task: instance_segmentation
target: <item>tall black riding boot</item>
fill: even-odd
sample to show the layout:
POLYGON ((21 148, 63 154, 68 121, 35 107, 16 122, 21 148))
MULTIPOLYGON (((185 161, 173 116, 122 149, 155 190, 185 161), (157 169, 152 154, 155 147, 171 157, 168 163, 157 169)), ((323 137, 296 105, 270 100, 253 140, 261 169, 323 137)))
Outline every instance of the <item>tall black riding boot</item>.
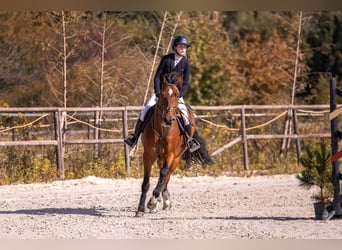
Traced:
POLYGON ((191 124, 189 124, 185 126, 185 130, 188 135, 188 139, 187 141, 190 153, 191 152, 193 152, 199 149, 200 148, 200 144, 196 139, 192 138, 191 124))
POLYGON ((137 123, 136 122, 134 133, 132 134, 128 137, 124 139, 124 142, 131 147, 133 147, 135 146, 142 131, 144 122, 142 121, 138 118, 137 123))

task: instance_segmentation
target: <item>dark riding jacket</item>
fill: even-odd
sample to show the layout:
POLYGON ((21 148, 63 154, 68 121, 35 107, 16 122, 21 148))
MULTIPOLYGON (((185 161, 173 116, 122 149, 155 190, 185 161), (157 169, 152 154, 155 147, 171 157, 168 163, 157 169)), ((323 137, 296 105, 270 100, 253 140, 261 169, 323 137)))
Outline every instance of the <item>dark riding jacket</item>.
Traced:
POLYGON ((182 86, 180 90, 180 96, 178 97, 183 97, 183 96, 187 90, 189 85, 190 75, 190 62, 183 56, 176 66, 177 67, 174 66, 175 60, 175 53, 172 53, 165 55, 161 60, 154 78, 154 90, 156 94, 159 94, 161 89, 161 76, 171 72, 178 72, 182 74, 183 74, 183 82, 182 86))

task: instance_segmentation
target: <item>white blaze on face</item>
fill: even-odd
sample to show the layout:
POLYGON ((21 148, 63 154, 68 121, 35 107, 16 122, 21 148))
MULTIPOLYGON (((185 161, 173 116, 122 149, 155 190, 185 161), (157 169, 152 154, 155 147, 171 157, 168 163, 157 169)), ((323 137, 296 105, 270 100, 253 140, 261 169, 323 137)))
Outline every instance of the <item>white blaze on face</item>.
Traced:
POLYGON ((171 89, 170 90, 169 88, 168 93, 170 97, 173 93, 173 90, 171 89))

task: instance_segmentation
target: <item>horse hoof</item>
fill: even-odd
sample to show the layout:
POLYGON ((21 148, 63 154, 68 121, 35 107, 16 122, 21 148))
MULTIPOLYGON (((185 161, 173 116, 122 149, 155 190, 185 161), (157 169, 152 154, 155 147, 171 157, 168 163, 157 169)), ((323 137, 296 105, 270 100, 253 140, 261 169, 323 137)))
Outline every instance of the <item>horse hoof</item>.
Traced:
POLYGON ((150 211, 152 213, 156 212, 158 208, 160 202, 154 197, 151 197, 151 198, 147 204, 147 207, 150 211))
POLYGON ((155 209, 157 204, 157 200, 153 197, 151 197, 146 206, 149 210, 151 210, 155 209))
POLYGON ((170 200, 166 200, 165 202, 164 200, 163 209, 164 210, 170 210, 172 205, 171 206, 171 201, 170 200))
POLYGON ((140 217, 138 218, 143 217, 144 213, 145 212, 139 211, 137 211, 135 215, 135 217, 140 217))

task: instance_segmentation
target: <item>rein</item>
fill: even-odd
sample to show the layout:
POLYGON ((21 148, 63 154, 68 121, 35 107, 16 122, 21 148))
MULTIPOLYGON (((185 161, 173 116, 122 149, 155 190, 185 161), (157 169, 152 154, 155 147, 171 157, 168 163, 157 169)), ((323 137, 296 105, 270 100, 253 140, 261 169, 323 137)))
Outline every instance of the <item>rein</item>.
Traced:
MULTIPOLYGON (((158 144, 158 155, 160 154, 163 143, 170 134, 173 127, 178 126, 177 115, 178 110, 179 112, 178 105, 178 101, 171 105, 169 103, 173 101, 169 98, 176 98, 175 96, 173 97, 174 93, 170 92, 167 98, 168 98, 167 102, 162 100, 162 96, 160 96, 155 107, 157 112, 156 111, 153 117, 152 126, 155 134, 159 137, 158 144), (158 118, 160 122, 160 126, 158 126, 157 122, 158 118), (168 116, 166 115, 171 114, 168 116)), ((180 138, 179 142, 177 142, 177 146, 180 150, 175 154, 179 155, 183 153, 186 148, 186 146, 184 150, 181 145, 183 142, 183 138, 180 138)), ((176 86, 173 84, 164 83, 165 87, 170 86, 176 86)), ((178 136, 182 137, 183 136, 177 133, 170 136, 178 136)), ((178 129, 181 130, 181 128, 178 129)))
POLYGON ((158 112, 161 117, 163 122, 164 122, 163 126, 170 126, 176 119, 176 112, 178 104, 178 98, 176 103, 175 100, 170 99, 172 98, 176 98, 175 96, 175 92, 172 88, 176 87, 175 86, 174 84, 164 83, 163 84, 163 94, 167 96, 163 99, 162 100, 163 96, 159 97, 158 102, 157 100, 157 105, 158 112), (167 115, 171 113, 172 112, 173 112, 171 116, 168 119, 167 115), (171 87, 167 90, 164 90, 165 88, 166 87, 171 87), (171 102, 175 103, 171 107, 171 102), (167 92, 167 93, 164 92, 168 91, 167 92))

